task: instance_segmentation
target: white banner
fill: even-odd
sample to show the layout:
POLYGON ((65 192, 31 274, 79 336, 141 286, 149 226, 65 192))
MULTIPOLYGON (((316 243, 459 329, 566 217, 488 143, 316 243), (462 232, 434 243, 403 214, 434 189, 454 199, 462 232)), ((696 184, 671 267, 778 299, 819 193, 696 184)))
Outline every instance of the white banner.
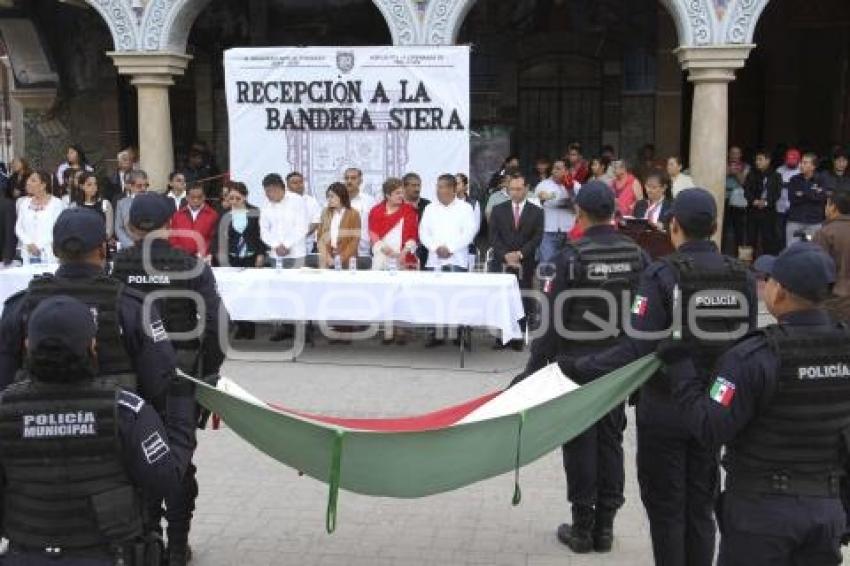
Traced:
POLYGON ((260 182, 267 173, 303 173, 310 193, 323 203, 328 185, 343 180, 343 171, 351 166, 364 171, 363 190, 381 201, 383 180, 410 172, 418 173, 423 179, 423 197, 434 198, 437 178, 441 174, 469 173, 469 50, 468 46, 376 47, 243 48, 228 50, 225 55, 226 89, 229 118, 231 178, 246 183, 251 193, 250 201, 260 205, 266 201, 260 182))

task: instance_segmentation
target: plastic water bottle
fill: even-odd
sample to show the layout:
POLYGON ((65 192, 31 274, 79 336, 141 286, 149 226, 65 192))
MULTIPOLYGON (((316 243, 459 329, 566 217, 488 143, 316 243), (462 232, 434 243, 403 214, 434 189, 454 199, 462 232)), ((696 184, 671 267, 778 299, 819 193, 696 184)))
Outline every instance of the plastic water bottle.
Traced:
POLYGON ((393 257, 388 259, 388 268, 391 275, 396 275, 398 272, 398 259, 393 257))
POLYGON ((276 271, 281 271, 283 268, 283 258, 282 258, 278 256, 278 257, 275 258, 275 267, 276 271))
POLYGON ((353 273, 357 271, 357 258, 355 257, 351 257, 349 261, 349 270, 352 274, 353 273))
POLYGON ((469 254, 468 259, 468 270, 471 274, 472 273, 476 271, 477 258, 475 254, 469 254))
POLYGON ((342 263, 341 258, 339 255, 335 255, 337 256, 334 256, 334 268, 337 272, 342 270, 342 263))

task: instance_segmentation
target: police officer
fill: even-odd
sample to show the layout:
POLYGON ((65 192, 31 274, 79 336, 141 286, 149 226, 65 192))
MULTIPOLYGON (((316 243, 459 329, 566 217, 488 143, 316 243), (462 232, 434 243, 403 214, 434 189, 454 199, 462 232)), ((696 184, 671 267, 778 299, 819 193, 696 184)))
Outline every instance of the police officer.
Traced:
POLYGON ((103 216, 81 207, 62 211, 54 226, 53 233, 54 253, 61 263, 56 274, 36 277, 25 291, 15 294, 6 301, 0 326, 0 390, 13 382, 16 372, 22 369, 26 334, 26 319, 38 304, 46 298, 60 294, 69 295, 87 304, 96 315, 98 335, 98 370, 101 377, 109 377, 136 392, 163 412, 168 388, 174 374, 176 359, 174 350, 169 343, 156 308, 150 308, 147 326, 143 312, 145 296, 105 276, 107 236, 103 216))
MULTIPOLYGON (((632 239, 618 233, 612 225, 612 218, 617 206, 611 190, 604 183, 592 182, 584 186, 576 197, 577 221, 586 233, 581 240, 567 245, 555 261, 556 273, 546 290, 553 308, 549 311, 561 318, 562 326, 551 320, 542 337, 533 342, 526 372, 518 377, 517 381, 562 356, 578 356, 606 348, 613 344, 621 328, 620 304, 624 295, 633 292, 641 272, 649 264, 649 258, 632 239), (591 298, 584 295, 564 300, 562 312, 554 312, 563 294, 576 290, 585 291, 600 290, 600 297, 591 298), (595 315, 609 326, 602 328, 588 319, 588 314, 595 315), (568 331, 564 336, 559 333, 559 327, 568 331)), ((624 465, 622 443, 626 419, 623 404, 604 417, 589 430, 564 446, 563 455, 573 519, 572 525, 561 525, 557 531, 558 539, 577 553, 610 551, 613 543, 613 522, 617 511, 624 503, 624 465)), ((566 375, 582 383, 581 377, 567 368, 566 375)))
MULTIPOLYGON (((742 264, 721 254, 711 238, 717 229, 716 206, 713 196, 705 189, 693 188, 681 192, 673 203, 669 234, 676 249, 674 254, 653 263, 643 274, 631 310, 631 332, 609 350, 576 360, 563 360, 567 372, 593 376, 603 375, 655 350, 661 341, 675 331, 694 353, 699 378, 707 383, 717 358, 734 341, 756 325, 757 301, 754 278, 742 264)), ((715 531, 713 513, 719 474, 717 447, 708 447, 688 433, 672 398, 669 378, 662 370, 641 389, 637 406, 637 467, 641 498, 648 516, 655 562, 660 566, 675 565, 710 566, 713 562, 715 531)))
MULTIPOLYGON (((189 454, 171 449, 165 427, 154 409, 140 397, 117 386, 113 381, 97 379, 97 325, 90 307, 71 297, 60 295, 44 299, 29 316, 26 341, 27 365, 19 381, 6 388, 0 400, 0 466, 4 475, 3 498, 3 533, 11 543, 3 562, 6 566, 59 564, 90 565, 152 565, 161 551, 146 530, 140 500, 147 495, 157 497, 178 484, 189 454)), ((178 420, 188 414, 179 407, 195 403, 190 387, 183 396, 170 397, 168 418, 178 420)))
POLYGON ((667 364, 683 421, 697 440, 715 448, 726 446, 724 465, 727 475, 718 515, 721 535, 719 566, 796 564, 814 566, 841 564, 840 539, 845 527, 845 517, 839 497, 839 483, 847 468, 850 445, 850 332, 847 326, 833 323, 821 305, 830 293, 836 277, 835 262, 818 247, 808 243, 795 243, 777 258, 762 256, 754 266, 769 277, 764 292, 765 303, 778 322, 739 341, 720 360, 710 386, 706 387, 695 366, 691 350, 674 341, 664 342, 658 354, 667 364))
MULTIPOLYGON (((178 367, 189 375, 214 381, 206 376, 217 376, 225 358, 220 345, 219 328, 227 329, 226 313, 216 289, 214 276, 209 266, 201 260, 171 246, 168 239, 173 206, 169 199, 155 192, 136 196, 129 212, 130 231, 135 241, 135 245, 120 252, 114 259, 113 278, 144 293, 161 292, 177 293, 156 301, 162 314, 165 331, 170 335, 177 354, 178 367), (203 312, 199 312, 198 304, 203 304, 203 312)), ((187 541, 198 490, 195 466, 190 463, 180 489, 176 490, 166 498, 166 510, 169 566, 179 566, 188 562, 192 556, 187 541)), ((161 507, 157 503, 152 513, 161 507)))

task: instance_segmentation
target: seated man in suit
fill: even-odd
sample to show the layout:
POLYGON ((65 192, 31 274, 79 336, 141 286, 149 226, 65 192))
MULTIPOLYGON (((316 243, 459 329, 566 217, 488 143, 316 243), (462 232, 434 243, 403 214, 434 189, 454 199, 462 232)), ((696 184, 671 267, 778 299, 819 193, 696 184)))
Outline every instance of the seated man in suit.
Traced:
MULTIPOLYGON (((543 237, 544 215, 542 208, 527 201, 528 189, 524 176, 518 172, 512 172, 508 184, 509 201, 494 206, 490 219, 490 243, 493 249, 496 270, 515 274, 519 280, 521 289, 532 289, 536 266, 535 255, 543 237)), ((533 301, 523 297, 523 305, 526 317, 520 323, 524 331, 530 311, 533 307, 533 301)), ((512 340, 509 346, 520 352, 523 348, 523 340, 512 340)), ((496 348, 502 348, 502 342, 497 339, 496 348)))

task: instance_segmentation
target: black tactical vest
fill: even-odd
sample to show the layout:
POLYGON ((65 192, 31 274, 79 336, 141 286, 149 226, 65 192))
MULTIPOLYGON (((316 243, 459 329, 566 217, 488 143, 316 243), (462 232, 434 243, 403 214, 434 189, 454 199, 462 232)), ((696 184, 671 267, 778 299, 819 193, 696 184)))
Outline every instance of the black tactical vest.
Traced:
MULTIPOLYGON (((172 274, 191 272, 196 269, 197 260, 180 250, 167 246, 151 246, 150 251, 150 263, 157 273, 148 274, 145 269, 141 244, 122 251, 115 258, 112 277, 124 284, 146 294, 158 291, 181 292, 190 292, 189 280, 185 276, 177 277, 172 274)), ((156 301, 166 330, 169 334, 190 332, 198 326, 197 306, 191 298, 166 297, 156 301)), ((197 349, 199 345, 198 340, 184 342, 172 341, 175 349, 197 349)))
POLYGON ((709 379, 719 357, 736 341, 749 331, 749 310, 743 302, 749 295, 750 289, 746 265, 736 260, 723 255, 723 267, 713 269, 697 266, 693 259, 683 254, 675 253, 662 259, 674 270, 681 295, 679 303, 682 315, 682 339, 693 345, 694 364, 703 381, 709 379), (710 333, 712 339, 706 339, 694 334, 694 328, 689 322, 689 312, 697 313, 696 326, 702 333, 710 333), (718 311, 731 310, 742 307, 741 315, 710 317, 718 311))
MULTIPOLYGON (((626 237, 621 237, 616 242, 602 243, 586 237, 573 244, 568 244, 576 254, 576 272, 572 274, 573 283, 570 288, 575 291, 603 291, 613 298, 613 302, 600 297, 577 296, 568 300, 563 316, 563 328, 570 333, 600 333, 600 324, 588 321, 585 315, 594 315, 607 323, 615 323, 618 333, 622 331, 623 305, 635 291, 641 273, 644 267, 643 255, 639 246, 632 240, 626 237), (616 312, 611 312, 611 307, 616 308, 616 312)), ((564 336, 568 350, 583 351, 606 348, 616 342, 617 336, 601 337, 597 339, 576 339, 568 334, 564 336)))
POLYGON ((4 495, 4 532, 13 544, 36 549, 107 549, 111 546, 125 543, 141 535, 143 528, 141 508, 137 494, 122 462, 117 417, 117 387, 88 381, 78 384, 49 384, 33 380, 28 377, 5 390, 0 406, 0 452, 6 476, 4 495))
POLYGON ((767 396, 755 419, 728 448, 725 463, 731 477, 744 478, 762 477, 767 479, 767 489, 757 491, 780 491, 784 484, 789 494, 807 495, 805 485, 814 487, 813 495, 831 485, 836 485, 847 464, 850 445, 850 331, 844 326, 816 330, 775 325, 761 331, 781 363, 774 393, 767 396))
POLYGON ((44 275, 33 278, 27 291, 24 324, 26 326, 29 316, 43 299, 59 295, 67 295, 77 299, 91 308, 96 321, 97 329, 97 358, 99 375, 108 378, 127 390, 136 391, 136 379, 133 365, 125 346, 119 321, 119 305, 124 286, 118 282, 105 276, 81 279, 71 279, 56 277, 52 275, 44 275))

